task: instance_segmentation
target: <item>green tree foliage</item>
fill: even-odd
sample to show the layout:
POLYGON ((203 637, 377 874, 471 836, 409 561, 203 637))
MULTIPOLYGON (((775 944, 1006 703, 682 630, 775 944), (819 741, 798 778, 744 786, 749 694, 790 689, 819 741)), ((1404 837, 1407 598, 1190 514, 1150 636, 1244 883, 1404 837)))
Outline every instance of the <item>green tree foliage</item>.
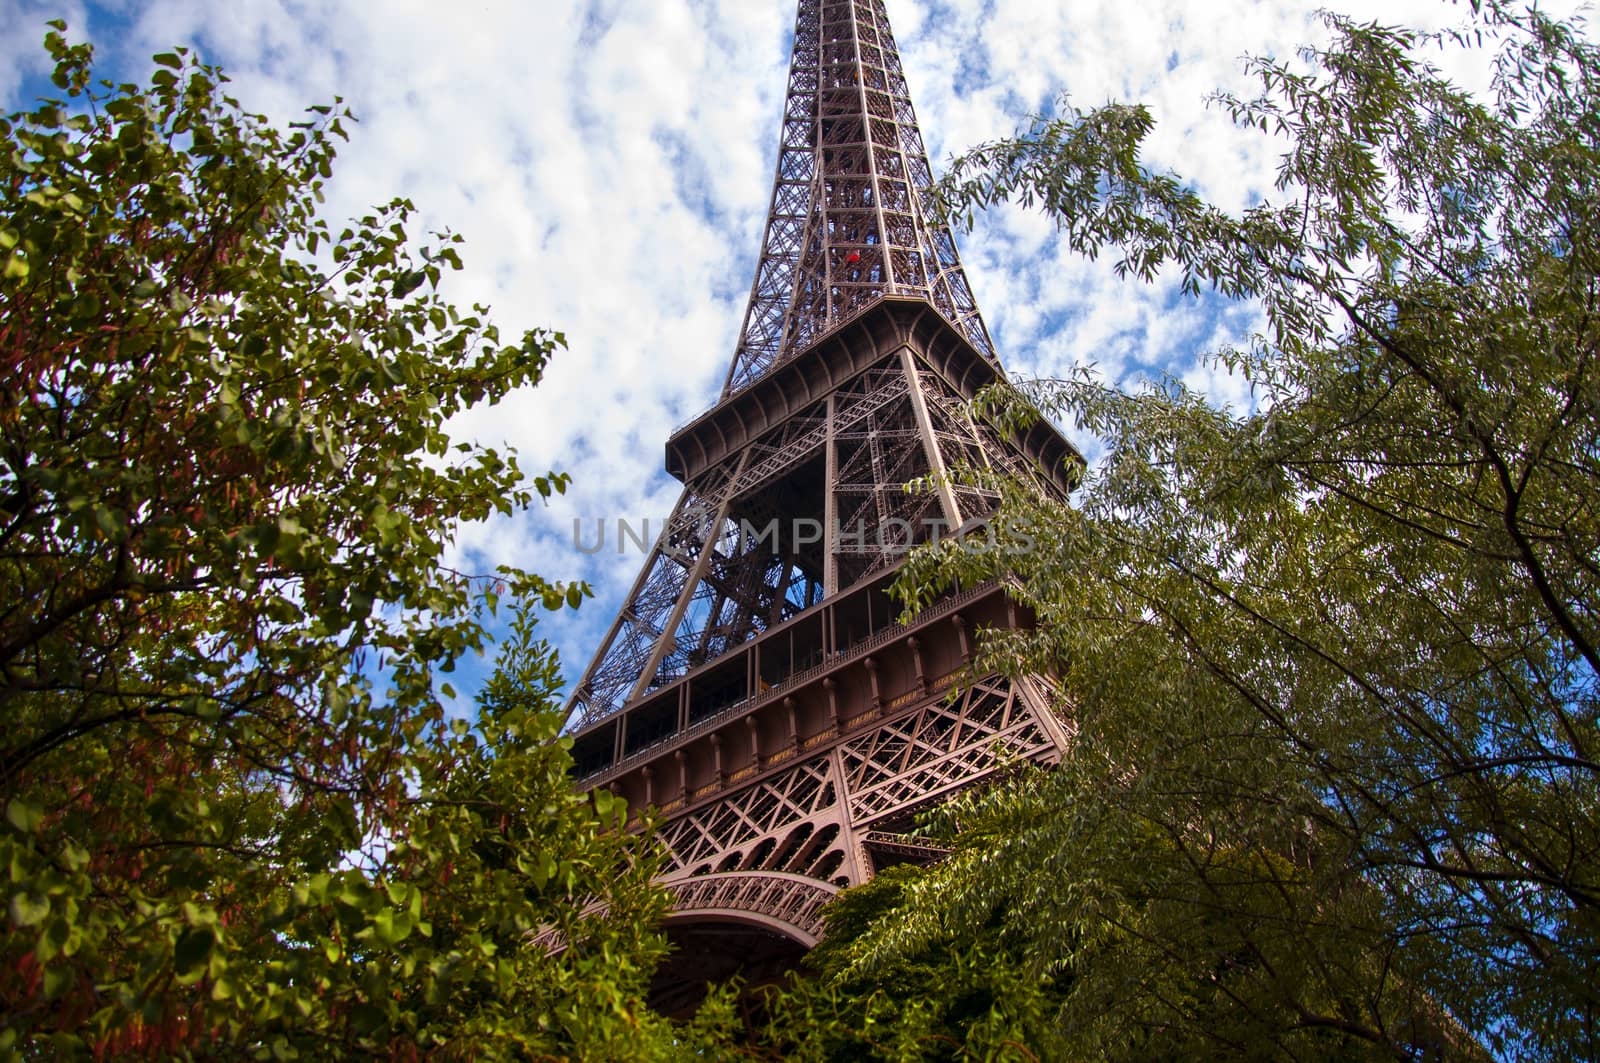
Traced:
POLYGON ((990 397, 993 417, 1028 417, 1033 403, 1100 436, 1106 451, 1069 508, 1007 484, 997 552, 967 551, 950 542, 914 557, 906 581, 914 604, 956 581, 1006 577, 1039 620, 1030 633, 989 633, 983 656, 990 666, 1054 677, 1077 744, 1060 771, 1026 773, 963 807, 956 850, 849 946, 848 978, 891 976, 935 944, 995 923, 1040 979, 1064 979, 1061 1058, 1339 1057, 1596 1058, 1600 1049, 1600 609, 1600 105, 1600 52, 1573 26, 1491 5, 1461 33, 1431 36, 1328 17, 1333 41, 1293 62, 1253 61, 1260 95, 1217 100, 1239 124, 1287 140, 1273 197, 1237 216, 1207 204, 1178 176, 1139 163, 1151 115, 1134 105, 1073 112, 958 159, 944 188, 959 212, 1004 199, 1040 205, 1078 252, 1114 251, 1122 273, 1260 301, 1268 326, 1247 348, 1217 355, 1253 386, 1253 410, 1219 410, 1171 379, 1119 391, 1090 370, 990 397), (1433 48, 1466 49, 1493 59, 1493 93, 1478 99, 1452 86, 1425 61, 1433 48))
POLYGON ((827 937, 807 956, 806 969, 770 999, 765 1019, 754 1031, 752 1057, 824 1063, 853 1063, 857 1061, 946 1060, 1038 1061, 1060 1058, 1066 1044, 1054 1022, 1064 998, 1065 972, 1041 977, 1027 954, 1027 943, 1007 933, 997 912, 958 926, 946 924, 939 932, 891 956, 878 957, 875 933, 913 903, 929 871, 913 864, 888 868, 871 880, 842 894, 826 912, 827 937))
POLYGON ((448 718, 446 672, 489 640, 484 626, 500 595, 557 608, 585 592, 512 571, 474 580, 441 565, 444 547, 459 523, 511 511, 567 486, 557 473, 525 481, 511 456, 449 439, 447 418, 536 381, 562 337, 537 331, 506 344, 477 308, 464 314, 434 293, 443 271, 460 267, 453 236, 417 250, 404 231, 410 204, 398 200, 335 235, 316 212, 347 113, 319 106, 308 121, 281 131, 223 94, 223 76, 181 53, 160 55, 149 88, 93 81, 88 47, 47 37, 64 97, 0 120, 0 712, 0 857, 8 909, 0 960, 0 1055, 466 1056, 634 1058, 673 1050, 670 1035, 637 1002, 661 943, 646 930, 660 910, 651 854, 623 835, 610 796, 572 793, 556 715, 554 663, 522 603, 475 726, 448 718), (565 949, 531 947, 537 932, 565 949))

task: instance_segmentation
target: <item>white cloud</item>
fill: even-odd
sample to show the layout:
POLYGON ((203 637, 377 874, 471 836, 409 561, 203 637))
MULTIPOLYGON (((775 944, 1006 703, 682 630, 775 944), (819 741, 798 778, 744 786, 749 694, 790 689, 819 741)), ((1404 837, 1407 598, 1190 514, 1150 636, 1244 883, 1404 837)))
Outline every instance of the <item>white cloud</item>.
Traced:
MULTIPOLYGON (((454 298, 490 303, 503 334, 543 325, 565 331, 570 344, 537 389, 461 420, 462 433, 519 448, 525 469, 564 468, 574 475, 573 495, 533 514, 465 531, 457 547, 472 567, 519 563, 553 578, 590 578, 602 600, 551 624, 574 675, 585 662, 642 560, 634 554, 585 556, 572 548, 571 518, 663 516, 676 489, 660 469, 668 430, 713 402, 732 353, 768 206, 793 6, 717 0, 687 4, 573 0, 343 3, 338 0, 158 0, 90 5, 11 0, 0 6, 0 93, 10 105, 45 65, 34 45, 55 10, 97 43, 101 61, 138 73, 150 53, 186 42, 230 72, 238 98, 284 122, 339 94, 361 119, 330 188, 330 212, 348 216, 403 193, 421 208, 414 233, 447 226, 465 236, 468 271, 451 282, 454 298)), ((1218 87, 1249 93, 1239 59, 1246 53, 1283 55, 1323 34, 1313 10, 1326 0, 1225 0, 1201 6, 1179 0, 1076 0, 1072 3, 887 0, 934 169, 961 147, 1009 133, 1065 90, 1079 107, 1119 99, 1147 101, 1158 119, 1148 161, 1183 173, 1206 195, 1234 209, 1270 190, 1277 148, 1233 127, 1204 97, 1218 87)), ((961 241, 968 272, 1006 364, 1023 374, 1052 374, 1091 360, 1117 378, 1165 369, 1237 405, 1240 385, 1195 362, 1195 353, 1251 326, 1249 313, 1219 317, 1176 299, 1171 281, 1148 286, 1116 279, 1109 258, 1089 263, 1063 253, 1044 218, 1004 208, 961 241)), ((1460 20, 1463 8, 1428 0, 1343 0, 1355 16, 1436 26, 1460 20)))
POLYGON ((41 44, 47 31, 46 22, 58 18, 66 20, 74 27, 81 27, 85 20, 82 0, 55 2, 48 0, 9 0, 0 5, 0 100, 5 102, 7 112, 29 106, 45 91, 53 91, 45 81, 45 89, 24 92, 24 78, 45 78, 53 68, 41 44))

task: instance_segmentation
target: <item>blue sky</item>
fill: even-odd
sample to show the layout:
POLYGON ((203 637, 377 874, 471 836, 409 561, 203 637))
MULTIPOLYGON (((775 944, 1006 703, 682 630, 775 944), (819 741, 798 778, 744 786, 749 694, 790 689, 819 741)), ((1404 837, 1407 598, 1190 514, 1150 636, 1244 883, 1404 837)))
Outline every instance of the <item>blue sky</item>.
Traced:
MULTIPOLYGON (((553 579, 589 579, 598 599, 546 622, 571 678, 581 672, 643 559, 636 552, 585 554, 573 546, 573 520, 661 518, 675 501, 678 486, 661 469, 667 434, 714 401, 734 349, 768 204, 794 8, 793 0, 461 0, 445 4, 423 0, 153 0, 101 3, 0 0, 0 103, 13 110, 42 88, 44 21, 64 17, 74 38, 94 41, 102 72, 143 80, 152 53, 185 43, 230 72, 236 97, 283 123, 340 95, 361 119, 337 166, 327 210, 336 221, 402 193, 421 208, 414 235, 446 226, 464 235, 466 271, 450 282, 457 301, 489 303, 503 334, 541 325, 564 331, 570 343, 538 388, 459 420, 459 435, 518 449, 525 470, 564 469, 575 478, 570 495, 547 508, 461 531, 452 560, 469 571, 516 563, 553 579)), ((1213 0, 1080 0, 1043 5, 1037 0, 886 0, 935 172, 960 148, 1009 133, 1066 91, 1079 107, 1115 99, 1147 102, 1158 118, 1147 161, 1179 172, 1220 205, 1236 210, 1269 196, 1279 143, 1234 129, 1205 98, 1218 87, 1248 92, 1240 61, 1246 53, 1285 56, 1323 34, 1313 12, 1324 4, 1361 18, 1437 27, 1463 19, 1463 7, 1438 0, 1213 0)), ((1091 361, 1116 380, 1169 371, 1226 403, 1247 400, 1238 382, 1214 372, 1203 353, 1247 336, 1258 323, 1254 308, 1180 300, 1173 282, 1145 285, 1116 279, 1110 256, 1086 263, 1058 247, 1047 219, 1006 208, 958 239, 968 276, 1005 365, 1019 375, 1051 375, 1091 361)))

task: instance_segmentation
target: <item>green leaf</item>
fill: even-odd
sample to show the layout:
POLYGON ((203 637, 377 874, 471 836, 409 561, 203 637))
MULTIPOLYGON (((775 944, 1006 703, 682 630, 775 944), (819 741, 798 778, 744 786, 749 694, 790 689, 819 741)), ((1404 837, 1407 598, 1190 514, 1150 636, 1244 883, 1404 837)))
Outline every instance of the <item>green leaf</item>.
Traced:
POLYGON ((542 851, 535 854, 530 869, 530 876, 536 886, 541 888, 553 879, 557 873, 558 865, 556 858, 549 852, 542 851))
POLYGON ((152 58, 155 63, 161 66, 177 69, 182 68, 182 61, 179 56, 171 52, 155 54, 152 58))
POLYGON ((422 285, 427 279, 426 272, 419 270, 400 275, 394 283, 392 294, 395 298, 403 298, 409 295, 422 285))
POLYGON ((189 928, 180 935, 174 944, 174 969, 180 982, 186 984, 197 980, 204 974, 217 942, 216 934, 213 928, 206 926, 189 928))
POLYGON ((372 925, 377 939, 382 945, 390 946, 400 943, 410 936, 416 924, 410 912, 382 909, 373 917, 372 925))
POLYGON ((46 1000, 55 1000, 69 988, 75 979, 73 971, 63 963, 45 967, 42 982, 46 1000))
POLYGON ((51 905, 48 898, 26 893, 16 893, 11 898, 9 908, 12 921, 17 927, 28 927, 38 925, 51 913, 51 905))
POLYGON ((91 512, 96 526, 107 539, 114 539, 119 537, 122 530, 122 524, 118 514, 107 506, 96 504, 91 507, 91 512))
POLYGON ((42 809, 20 798, 13 798, 6 805, 6 820, 16 829, 27 834, 35 832, 44 819, 44 813, 42 809))
POLYGON ((72 939, 72 928, 67 919, 61 916, 57 916, 48 920, 37 942, 36 950, 40 963, 47 963, 65 951, 72 939))

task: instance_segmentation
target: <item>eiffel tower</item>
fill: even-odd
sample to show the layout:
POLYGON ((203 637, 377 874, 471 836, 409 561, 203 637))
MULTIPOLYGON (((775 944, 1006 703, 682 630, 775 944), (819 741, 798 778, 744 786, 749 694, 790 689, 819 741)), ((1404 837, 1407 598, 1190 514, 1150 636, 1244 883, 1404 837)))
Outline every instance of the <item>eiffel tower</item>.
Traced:
POLYGON ((905 832, 917 811, 1004 769, 1010 758, 1054 761, 1069 739, 1038 682, 988 677, 964 684, 978 629, 1026 623, 1000 584, 964 588, 903 624, 887 589, 909 546, 981 526, 998 502, 993 492, 945 474, 972 467, 1025 478, 1064 498, 1079 456, 1047 423, 1013 434, 970 415, 969 399, 1003 375, 947 228, 931 212, 929 166, 882 0, 800 0, 773 194, 750 302, 720 400, 666 441, 666 468, 685 488, 568 706, 580 786, 606 788, 659 815, 674 909, 666 927, 677 948, 654 986, 655 1004, 669 1014, 693 1006, 705 981, 737 972, 756 982, 788 967, 823 934, 819 911, 834 895, 888 865, 935 855, 905 832))

